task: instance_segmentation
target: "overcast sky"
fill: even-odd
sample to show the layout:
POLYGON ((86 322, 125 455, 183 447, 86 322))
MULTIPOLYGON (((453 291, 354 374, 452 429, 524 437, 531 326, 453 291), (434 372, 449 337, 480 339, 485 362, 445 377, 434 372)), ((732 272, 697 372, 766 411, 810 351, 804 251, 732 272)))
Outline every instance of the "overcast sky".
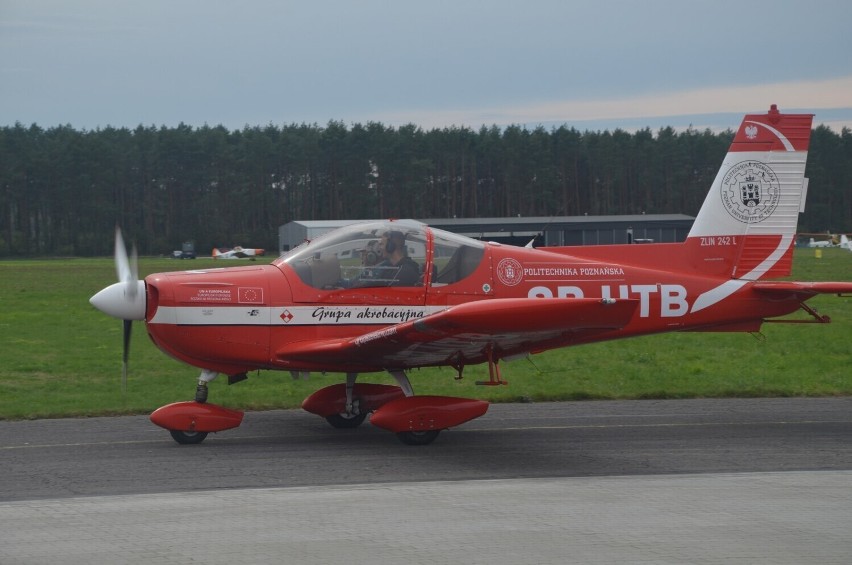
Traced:
POLYGON ((618 0, 520 0, 516 1, 406 0, 244 0, 0 0, 0 125, 35 123, 45 128, 67 124, 79 128, 222 124, 230 129, 271 124, 379 121, 388 125, 416 124, 426 129, 453 126, 567 124, 582 130, 671 126, 735 128, 745 112, 764 111, 774 102, 783 111, 802 110, 816 114, 816 123, 852 127, 852 3, 848 0, 618 0))

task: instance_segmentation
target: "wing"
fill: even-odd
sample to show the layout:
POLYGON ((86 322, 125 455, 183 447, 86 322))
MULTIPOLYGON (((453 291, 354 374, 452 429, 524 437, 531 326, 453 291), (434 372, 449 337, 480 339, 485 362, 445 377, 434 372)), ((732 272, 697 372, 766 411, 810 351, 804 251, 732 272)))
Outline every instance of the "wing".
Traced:
POLYGON ((633 316, 638 305, 638 300, 554 298, 520 298, 484 300, 460 304, 423 318, 391 326, 352 338, 294 342, 276 351, 277 358, 291 363, 306 362, 316 365, 331 366, 360 371, 438 365, 476 364, 487 360, 487 350, 494 351, 499 358, 563 346, 591 335, 624 327, 633 316))

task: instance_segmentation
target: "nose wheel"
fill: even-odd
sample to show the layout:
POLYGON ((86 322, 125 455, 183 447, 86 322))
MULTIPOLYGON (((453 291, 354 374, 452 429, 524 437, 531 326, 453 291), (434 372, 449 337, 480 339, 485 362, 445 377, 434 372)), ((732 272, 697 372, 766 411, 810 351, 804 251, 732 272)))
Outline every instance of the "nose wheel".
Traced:
POLYGON ((176 430, 169 430, 172 437, 177 443, 185 445, 194 444, 199 444, 207 437, 208 433, 206 432, 192 432, 176 430))
POLYGON ((438 436, 441 430, 427 430, 425 431, 412 431, 400 432, 395 435, 406 445, 418 446, 427 445, 433 442, 438 436))

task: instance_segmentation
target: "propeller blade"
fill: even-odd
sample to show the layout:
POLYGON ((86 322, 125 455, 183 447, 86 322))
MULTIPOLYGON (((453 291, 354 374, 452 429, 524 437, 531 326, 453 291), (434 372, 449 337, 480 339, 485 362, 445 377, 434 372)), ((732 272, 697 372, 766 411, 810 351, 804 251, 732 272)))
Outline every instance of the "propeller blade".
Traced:
POLYGON ((128 286, 135 286, 136 281, 139 279, 138 274, 138 255, 136 245, 134 244, 131 249, 130 262, 130 277, 127 282, 133 284, 128 286))
POLYGON ((132 320, 123 320, 123 355, 122 378, 122 393, 126 393, 127 383, 127 379, 129 356, 130 343, 132 328, 132 320))
POLYGON ((114 253, 118 282, 124 282, 130 279, 130 269, 128 256, 121 232, 120 228, 116 227, 115 240, 115 246, 114 253))
POLYGON ((122 393, 126 392, 130 345, 133 320, 145 320, 146 298, 144 281, 138 279, 138 254, 134 244, 129 257, 120 229, 116 226, 114 255, 118 282, 103 289, 90 298, 90 303, 103 312, 123 321, 122 393))
POLYGON ((117 275, 119 282, 125 283, 127 296, 131 299, 135 298, 137 287, 136 282, 138 279, 138 254, 134 244, 131 254, 129 258, 120 228, 116 227, 115 252, 115 259, 117 275))

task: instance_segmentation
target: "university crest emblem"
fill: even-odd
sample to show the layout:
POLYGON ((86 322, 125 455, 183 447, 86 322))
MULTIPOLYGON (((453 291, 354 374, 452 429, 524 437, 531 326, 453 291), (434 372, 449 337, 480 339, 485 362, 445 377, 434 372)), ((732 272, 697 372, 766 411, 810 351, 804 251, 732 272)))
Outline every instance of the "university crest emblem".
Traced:
POLYGON ((780 185, 776 174, 768 165, 757 161, 743 161, 730 168, 723 178, 720 189, 721 200, 728 213, 737 220, 744 223, 759 223, 772 215, 780 200, 780 185))
POLYGON ((504 258, 498 263, 497 270, 497 276, 501 283, 507 286, 514 286, 520 283, 523 279, 523 268, 520 262, 512 258, 504 258))

